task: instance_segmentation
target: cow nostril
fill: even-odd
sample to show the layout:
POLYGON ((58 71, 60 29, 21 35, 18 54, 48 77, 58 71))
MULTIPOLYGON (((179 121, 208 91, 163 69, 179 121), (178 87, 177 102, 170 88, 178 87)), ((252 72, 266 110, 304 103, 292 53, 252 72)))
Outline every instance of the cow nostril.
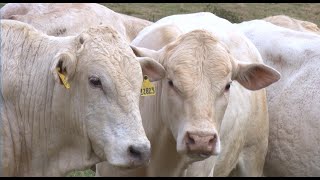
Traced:
POLYGON ((133 146, 129 146, 129 149, 128 149, 130 156, 134 157, 135 158, 141 158, 142 154, 141 151, 138 150, 138 148, 136 148, 133 146))
POLYGON ((217 138, 217 135, 215 133, 212 137, 211 139, 210 137, 209 144, 209 145, 213 145, 215 142, 217 138))
POLYGON ((209 145, 212 145, 214 142, 214 138, 211 138, 209 141, 209 145))
POLYGON ((188 134, 187 138, 188 136, 187 140, 187 144, 195 144, 195 141, 193 137, 192 138, 188 132, 188 134))

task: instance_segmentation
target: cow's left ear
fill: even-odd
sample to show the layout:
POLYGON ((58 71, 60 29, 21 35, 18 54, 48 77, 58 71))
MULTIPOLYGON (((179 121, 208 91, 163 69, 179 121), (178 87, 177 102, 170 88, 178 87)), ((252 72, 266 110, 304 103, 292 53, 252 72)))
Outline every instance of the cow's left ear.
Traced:
POLYGON ((281 77, 280 73, 274 69, 266 65, 259 63, 248 63, 237 61, 235 61, 233 65, 232 79, 238 81, 241 85, 250 90, 258 90, 266 87, 278 81, 281 77))
POLYGON ((52 66, 51 67, 51 71, 53 75, 55 81, 60 84, 64 86, 68 89, 70 88, 70 86, 69 82, 73 77, 76 67, 76 55, 73 53, 68 52, 64 52, 62 53, 61 53, 56 56, 52 66))

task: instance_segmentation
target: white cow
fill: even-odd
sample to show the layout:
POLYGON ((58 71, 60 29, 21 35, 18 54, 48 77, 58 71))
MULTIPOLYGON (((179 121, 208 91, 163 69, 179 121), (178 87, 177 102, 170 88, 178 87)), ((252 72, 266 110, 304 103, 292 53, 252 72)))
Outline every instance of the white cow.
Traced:
POLYGON ((318 34, 320 35, 320 30, 317 25, 311 22, 299 20, 285 15, 278 15, 276 16, 271 16, 261 19, 263 20, 279 26, 287 28, 298 31, 305 32, 309 32, 313 33, 318 34))
POLYGON ((197 13, 191 14, 169 16, 142 30, 132 44, 135 52, 137 56, 145 56, 152 57, 163 65, 166 70, 166 78, 156 84, 158 95, 153 98, 142 98, 140 105, 143 123, 147 136, 151 143, 152 149, 151 162, 147 167, 129 171, 123 171, 110 167, 107 162, 98 164, 96 176, 206 176, 212 175, 227 176, 237 165, 237 169, 233 173, 237 175, 245 175, 258 176, 262 175, 264 161, 267 150, 269 125, 265 91, 263 88, 279 80, 280 74, 272 68, 263 64, 260 55, 254 46, 242 33, 235 31, 232 24, 225 20, 221 19, 210 13, 197 13), (165 40, 174 41, 166 45, 165 40), (149 50, 150 47, 157 50, 149 50), (202 28, 207 30, 197 30, 202 28))
POLYGON ((239 30, 243 31, 248 38, 254 43, 260 52, 266 64, 270 65, 278 69, 282 75, 282 79, 272 87, 267 88, 270 120, 270 126, 269 147, 264 170, 265 176, 320 176, 320 92, 320 36, 311 33, 299 32, 277 26, 261 20, 254 20, 252 21, 244 22, 237 25, 239 30))
POLYGON ((1 97, 2 97, 0 126, 1 154, 1 176, 61 176, 71 171, 84 169, 102 161, 107 161, 113 165, 126 168, 131 168, 144 165, 149 161, 150 153, 150 143, 145 134, 142 123, 139 107, 140 90, 143 78, 142 71, 152 80, 157 80, 164 76, 165 71, 160 64, 149 58, 136 58, 128 43, 112 28, 107 26, 92 27, 77 36, 61 37, 48 36, 40 32, 31 26, 18 21, 8 20, 1 20, 1 97))
POLYGON ((0 9, 1 19, 11 19, 21 21, 32 25, 37 29, 49 35, 56 36, 63 36, 76 35, 87 29, 88 27, 100 25, 106 25, 111 26, 119 32, 122 36, 126 38, 128 42, 131 42, 142 29, 147 26, 152 24, 152 22, 131 16, 115 12, 102 5, 93 3, 22 3, 8 3, 0 9))

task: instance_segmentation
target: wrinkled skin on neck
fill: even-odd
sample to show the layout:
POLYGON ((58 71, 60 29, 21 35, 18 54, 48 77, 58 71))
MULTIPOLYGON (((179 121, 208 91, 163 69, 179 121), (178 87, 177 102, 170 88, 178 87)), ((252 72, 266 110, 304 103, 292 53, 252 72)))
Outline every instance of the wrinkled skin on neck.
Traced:
POLYGON ((129 145, 145 146, 146 152, 150 147, 150 143, 146 137, 142 124, 138 105, 142 80, 142 71, 140 65, 129 46, 112 28, 104 27, 94 27, 76 37, 57 38, 44 35, 30 26, 23 25, 23 23, 3 20, 1 24, 1 43, 2 75, 2 89, 3 103, 1 125, 2 150, 2 176, 60 176, 76 169, 85 169, 101 161, 108 161, 115 166, 128 167, 133 167, 137 166, 128 154, 129 145), (71 88, 67 90, 62 84, 57 74, 56 67, 61 68, 71 88), (100 79, 100 85, 94 86, 91 81, 92 77, 100 79))

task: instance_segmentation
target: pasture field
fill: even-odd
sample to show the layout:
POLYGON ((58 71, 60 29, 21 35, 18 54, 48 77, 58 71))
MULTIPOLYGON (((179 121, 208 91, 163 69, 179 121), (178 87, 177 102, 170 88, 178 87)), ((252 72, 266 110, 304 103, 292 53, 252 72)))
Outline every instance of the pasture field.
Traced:
POLYGON ((74 171, 68 174, 67 177, 90 177, 95 176, 95 172, 90 169, 82 171, 74 171))
MULTIPOLYGON (((283 14, 299 19, 316 23, 319 27, 320 23, 320 3, 100 3, 117 12, 145 19, 152 21, 155 21, 165 16, 176 14, 187 13, 191 13, 203 11, 206 11, 214 13, 218 16, 227 19, 232 22, 236 23, 248 20, 264 18, 264 17, 283 14)), ((5 3, 0 3, 0 9, 5 3)))
POLYGON ((155 21, 165 16, 176 14, 187 13, 192 13, 196 12, 205 11, 211 12, 230 21, 234 23, 238 23, 244 21, 255 19, 260 19, 269 16, 284 14, 295 18, 316 23, 319 27, 320 23, 320 3, 101 3, 114 11, 145 19, 152 21, 155 21))
MULTIPOLYGON (((204 11, 211 12, 234 23, 255 19, 260 19, 269 16, 284 14, 300 20, 309 21, 314 23, 320 26, 320 3, 100 3, 103 5, 117 12, 133 16, 151 21, 157 21, 163 17, 175 14, 179 14, 199 12, 204 11)), ((79 176, 81 177, 94 176, 94 172, 90 169, 83 171, 73 171, 66 176, 71 177, 79 176)), ((0 8, 6 4, 4 3, 0 3, 0 8)))

